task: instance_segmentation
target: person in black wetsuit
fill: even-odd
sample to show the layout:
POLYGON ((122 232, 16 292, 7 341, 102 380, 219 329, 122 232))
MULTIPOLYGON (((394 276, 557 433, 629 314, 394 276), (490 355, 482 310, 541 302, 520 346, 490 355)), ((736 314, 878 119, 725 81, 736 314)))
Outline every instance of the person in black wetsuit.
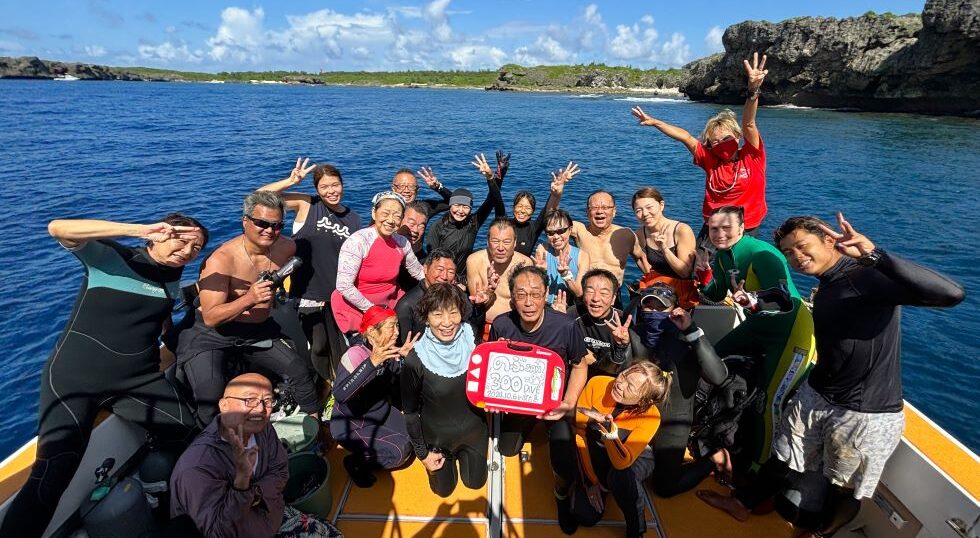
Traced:
MULTIPOLYGON (((438 283, 454 283, 456 278, 456 270, 452 256, 448 251, 438 249, 431 252, 425 260, 424 265, 425 278, 421 283, 404 294, 395 306, 399 327, 399 344, 404 343, 410 334, 417 335, 422 334, 426 327, 424 318, 420 318, 416 315, 415 308, 426 292, 428 288, 438 283)), ((464 322, 472 326, 477 333, 479 343, 479 336, 484 324, 485 312, 481 305, 474 305, 467 302, 463 311, 464 322)))
POLYGON ((280 193, 298 184, 312 170, 316 195, 288 192, 282 194, 287 211, 294 211, 293 236, 296 246, 296 253, 304 262, 292 275, 290 295, 299 299, 298 310, 301 323, 310 348, 310 356, 313 367, 322 378, 331 384, 336 374, 336 366, 347 347, 345 339, 331 316, 325 314, 330 311, 330 297, 336 286, 337 260, 341 245, 354 232, 361 228, 361 217, 357 212, 343 204, 344 186, 340 170, 330 164, 316 164, 308 167, 308 158, 302 162, 298 158, 296 165, 287 179, 264 186, 260 190, 280 193))
MULTIPOLYGON (((578 315, 576 320, 584 332, 586 346, 595 358, 594 362, 589 364, 588 373, 589 378, 598 375, 608 375, 615 376, 632 363, 633 357, 630 340, 629 328, 632 318, 613 306, 618 287, 615 275, 605 269, 592 269, 582 276, 583 297, 581 302, 576 302, 574 306, 578 315)), ((557 309, 561 312, 565 306, 559 305, 557 309)))
POLYGON ((814 217, 794 217, 784 222, 774 234, 774 240, 792 268, 819 279, 819 286, 812 304, 818 361, 804 384, 787 405, 773 445, 773 453, 755 483, 729 497, 698 492, 704 500, 744 521, 752 508, 779 490, 790 469, 798 472, 822 470, 825 477, 836 487, 833 498, 827 503, 823 523, 813 536, 831 535, 857 516, 861 499, 873 495, 886 461, 898 444, 904 425, 901 366, 901 305, 950 308, 965 299, 964 289, 951 279, 881 249, 857 231, 838 213, 839 232, 814 217))
POLYGON ((180 449, 194 437, 195 423, 192 410, 160 371, 159 337, 179 295, 179 282, 184 266, 193 260, 207 243, 209 233, 197 220, 173 213, 157 224, 147 225, 91 220, 53 220, 48 232, 79 259, 85 269, 85 277, 71 315, 54 351, 45 364, 41 378, 37 454, 28 480, 13 501, 0 528, 0 536, 23 537, 41 536, 75 473, 88 444, 97 414, 102 407, 148 428, 162 445, 180 449), (145 247, 127 247, 111 239, 119 237, 135 237, 147 240, 145 247))
POLYGON ((188 382, 197 404, 198 418, 202 425, 208 425, 217 411, 217 403, 229 379, 239 372, 237 366, 244 366, 247 370, 276 376, 292 390, 295 401, 304 412, 311 414, 320 411, 319 399, 311 364, 297 353, 294 345, 271 315, 275 301, 272 281, 261 278, 261 274, 278 270, 295 254, 295 241, 280 236, 283 227, 284 203, 280 194, 259 190, 248 195, 243 205, 242 233, 219 246, 204 263, 198 283, 200 303, 195 324, 180 334, 177 346, 178 377, 188 382), (234 359, 244 361, 236 365, 234 359))
MULTIPOLYGON (((490 190, 486 199, 474 214, 472 210, 473 196, 471 191, 462 188, 454 190, 449 200, 450 206, 448 213, 436 221, 430 224, 427 236, 427 248, 431 250, 438 249, 443 249, 452 253, 456 267, 464 267, 467 256, 471 253, 478 232, 494 208, 495 198, 500 195, 493 181, 488 181, 488 186, 490 190)), ((499 211, 495 217, 500 218, 499 211)))
POLYGON ((428 474, 430 489, 442 498, 451 495, 460 479, 466 487, 473 489, 483 487, 487 479, 487 452, 489 435, 484 412, 468 403, 465 387, 470 355, 476 346, 473 327, 464 322, 464 315, 469 306, 467 298, 459 288, 450 283, 435 283, 428 288, 416 307, 417 318, 425 320, 426 328, 423 335, 406 358, 400 376, 403 411, 415 454, 425 467, 428 474))
POLYGON ((642 291, 636 314, 634 346, 638 360, 650 360, 674 377, 666 402, 660 406, 662 423, 652 442, 656 467, 652 479, 655 493, 662 497, 670 497, 689 490, 696 486, 714 470, 724 473, 728 464, 727 450, 719 449, 709 456, 685 463, 685 455, 694 419, 695 398, 700 380, 716 386, 724 382, 728 375, 727 369, 702 331, 693 321, 690 312, 678 306, 676 291, 665 284, 659 283, 642 291))
MULTIPOLYGON (((428 217, 425 207, 422 203, 415 201, 406 205, 401 224, 398 233, 408 239, 412 247, 413 252, 418 260, 424 260, 427 254, 424 245, 425 233, 428 217)), ((419 285, 419 281, 413 277, 406 267, 402 267, 399 272, 397 283, 398 287, 406 293, 419 285)))

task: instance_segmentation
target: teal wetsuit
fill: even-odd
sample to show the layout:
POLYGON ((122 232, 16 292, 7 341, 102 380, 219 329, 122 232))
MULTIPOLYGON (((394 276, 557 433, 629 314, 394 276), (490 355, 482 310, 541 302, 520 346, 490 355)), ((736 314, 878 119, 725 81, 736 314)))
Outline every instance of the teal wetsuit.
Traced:
POLYGON ((732 275, 736 282, 745 281, 744 290, 752 292, 777 287, 784 283, 793 299, 793 311, 785 313, 747 313, 747 319, 714 345, 720 357, 736 354, 745 354, 762 358, 759 381, 766 392, 765 412, 757 419, 753 445, 746 448, 754 466, 760 465, 769 457, 774 430, 785 403, 808 372, 814 360, 815 349, 812 318, 793 282, 785 258, 774 246, 750 236, 743 236, 730 250, 719 250, 712 264, 713 279, 701 292, 712 301, 721 301, 731 289, 732 275))

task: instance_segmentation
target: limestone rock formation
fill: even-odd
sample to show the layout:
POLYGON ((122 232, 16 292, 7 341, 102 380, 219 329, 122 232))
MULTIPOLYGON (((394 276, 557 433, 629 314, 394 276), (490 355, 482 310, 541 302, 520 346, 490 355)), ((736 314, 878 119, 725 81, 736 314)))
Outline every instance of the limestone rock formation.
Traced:
POLYGON ((767 54, 769 74, 763 87, 763 103, 866 110, 968 115, 980 115, 980 3, 976 0, 928 0, 922 14, 901 16, 867 14, 861 17, 840 19, 809 17, 792 19, 778 23, 749 21, 730 26, 722 37, 726 52, 694 62, 686 67, 690 77, 680 89, 692 99, 730 104, 744 103, 746 83, 741 61, 756 51, 767 54))

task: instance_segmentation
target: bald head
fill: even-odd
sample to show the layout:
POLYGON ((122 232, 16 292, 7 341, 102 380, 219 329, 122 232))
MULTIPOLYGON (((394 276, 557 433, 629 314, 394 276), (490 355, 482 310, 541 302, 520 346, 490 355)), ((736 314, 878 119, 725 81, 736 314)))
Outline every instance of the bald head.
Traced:
POLYGON ((238 376, 232 379, 225 388, 223 397, 262 397, 267 394, 271 396, 273 389, 272 384, 270 380, 264 376, 256 373, 247 373, 238 376))

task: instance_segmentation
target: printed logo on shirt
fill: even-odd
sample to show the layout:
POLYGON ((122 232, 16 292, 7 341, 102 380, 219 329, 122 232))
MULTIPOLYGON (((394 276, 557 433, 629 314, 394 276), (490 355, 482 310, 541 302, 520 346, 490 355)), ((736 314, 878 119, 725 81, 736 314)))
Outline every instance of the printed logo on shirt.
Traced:
POLYGON ((586 336, 584 340, 587 346, 594 349, 607 349, 611 347, 611 343, 600 340, 586 336))
POLYGON ((349 238, 351 234, 348 226, 337 223, 330 222, 329 218, 326 216, 317 221, 316 226, 317 230, 327 233, 332 233, 337 236, 345 238, 349 238))

